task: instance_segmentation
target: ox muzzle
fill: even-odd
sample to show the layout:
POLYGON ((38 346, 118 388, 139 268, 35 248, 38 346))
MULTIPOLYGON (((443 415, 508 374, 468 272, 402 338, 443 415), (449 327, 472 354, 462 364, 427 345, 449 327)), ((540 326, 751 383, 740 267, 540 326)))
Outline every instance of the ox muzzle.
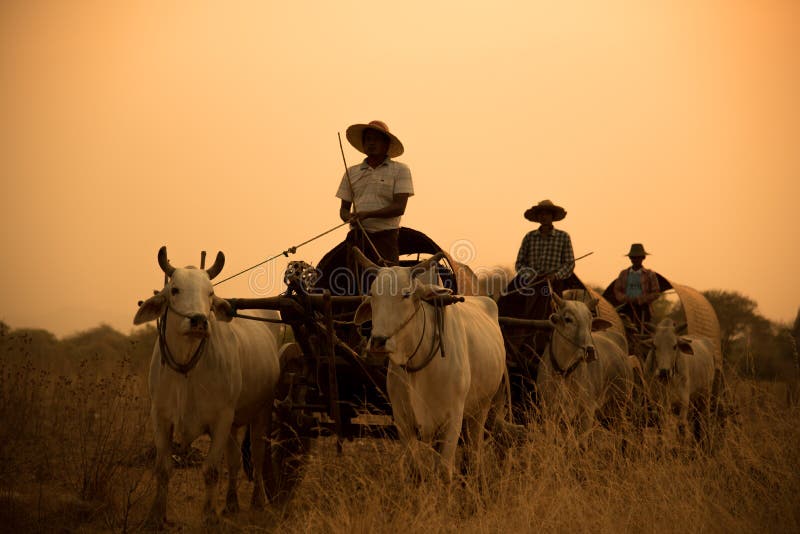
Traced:
POLYGON ((207 316, 203 314, 194 314, 187 317, 189 321, 189 329, 187 333, 192 336, 201 337, 208 335, 209 327, 209 321, 207 316))

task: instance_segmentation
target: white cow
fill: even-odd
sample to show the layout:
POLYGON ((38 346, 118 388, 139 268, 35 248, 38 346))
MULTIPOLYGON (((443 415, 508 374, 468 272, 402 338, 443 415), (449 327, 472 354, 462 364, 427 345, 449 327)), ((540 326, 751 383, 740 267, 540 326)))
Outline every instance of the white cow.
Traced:
POLYGON ((387 387, 395 422, 402 442, 410 447, 418 440, 434 446, 441 455, 441 463, 448 479, 452 478, 458 439, 463 425, 465 446, 470 465, 480 460, 487 414, 494 402, 502 402, 501 382, 505 366, 505 351, 495 302, 489 297, 465 296, 464 301, 449 305, 435 304, 436 299, 449 298, 450 290, 420 281, 416 276, 437 260, 436 256, 413 267, 377 268, 356 249, 356 255, 362 263, 376 269, 377 273, 366 301, 357 310, 354 321, 360 325, 371 319, 372 326, 369 350, 389 357, 387 387))
MULTIPOLYGON (((215 295, 211 281, 222 269, 224 257, 220 251, 213 266, 206 271, 192 267, 173 268, 167 258, 166 247, 161 247, 158 256, 159 265, 169 278, 162 291, 142 303, 134 319, 134 325, 158 319, 159 337, 154 348, 150 369, 149 386, 152 419, 157 453, 155 469, 158 489, 147 522, 160 526, 166 519, 167 492, 171 467, 171 446, 173 429, 179 443, 187 447, 204 432, 211 435, 211 446, 202 468, 206 489, 202 518, 209 524, 219 519, 214 505, 222 453, 226 452, 229 470, 229 480, 225 512, 238 511, 236 485, 241 459, 235 429, 250 423, 253 436, 261 436, 269 432, 274 391, 279 377, 280 368, 275 336, 265 323, 231 318, 229 303, 215 295)), ((251 507, 262 508, 266 502, 262 464, 270 474, 271 461, 265 462, 265 440, 253 440, 254 484, 251 507)))
POLYGON ((620 344, 618 335, 600 331, 611 326, 610 322, 601 318, 593 318, 589 308, 597 302, 586 303, 581 301, 562 299, 553 293, 556 310, 550 317, 553 328, 551 339, 542 357, 537 374, 536 387, 545 417, 576 425, 575 430, 579 445, 585 447, 588 434, 597 418, 607 425, 618 424, 625 420, 630 407, 633 383, 633 370, 628 361, 628 355, 620 344))
POLYGON ((703 336, 681 336, 677 333, 679 329, 671 319, 667 318, 659 323, 651 340, 645 343, 650 347, 645 363, 645 374, 648 380, 651 395, 659 412, 659 426, 664 423, 667 412, 671 411, 677 415, 678 437, 683 440, 689 416, 693 421, 695 439, 708 446, 707 436, 715 370, 714 363, 714 350, 712 340, 703 336))

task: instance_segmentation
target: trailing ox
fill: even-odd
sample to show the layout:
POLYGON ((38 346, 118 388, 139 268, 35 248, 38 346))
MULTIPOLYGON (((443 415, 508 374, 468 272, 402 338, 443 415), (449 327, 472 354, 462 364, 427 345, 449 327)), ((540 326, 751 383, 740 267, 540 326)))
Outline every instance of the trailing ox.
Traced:
POLYGON ((623 340, 618 335, 600 331, 611 326, 610 322, 601 318, 593 318, 590 307, 596 304, 596 299, 588 304, 581 301, 564 299, 552 294, 556 310, 550 317, 552 332, 550 340, 541 359, 536 380, 536 384, 544 417, 575 425, 575 432, 581 446, 585 447, 588 434, 596 418, 607 426, 619 424, 625 420, 631 403, 633 379, 633 370, 628 360, 623 340))
MULTIPOLYGON (((168 279, 162 291, 142 303, 134 319, 134 325, 158 320, 158 339, 154 348, 150 367, 149 386, 152 419, 157 454, 155 468, 157 491, 148 519, 151 524, 160 525, 166 520, 166 508, 171 459, 171 444, 174 431, 180 444, 187 447, 204 432, 211 435, 211 446, 203 466, 206 491, 203 510, 205 522, 216 522, 215 496, 222 453, 226 452, 229 471, 226 512, 235 512, 238 508, 236 485, 241 459, 234 430, 244 425, 251 424, 253 435, 262 436, 269 432, 274 391, 280 372, 275 336, 263 323, 230 318, 230 304, 214 294, 211 280, 223 269, 224 257, 220 251, 213 266, 206 271, 192 267, 173 268, 167 259, 166 246, 158 252, 158 262, 168 279)), ((262 508, 266 501, 262 464, 270 477, 271 462, 265 462, 265 440, 254 440, 253 452, 255 481, 251 507, 262 508)))
POLYGON ((714 351, 712 339, 702 336, 682 336, 677 333, 679 329, 672 320, 667 318, 661 321, 655 329, 652 339, 646 342, 649 350, 644 366, 651 397, 657 408, 659 426, 663 425, 667 412, 673 412, 677 417, 679 439, 683 439, 687 423, 691 420, 695 437, 698 442, 708 445, 708 433, 715 376, 714 351))
POLYGON ((361 325, 371 320, 371 333, 368 348, 372 355, 388 355, 387 388, 395 423, 402 441, 411 447, 418 439, 437 448, 448 479, 452 477, 458 440, 463 426, 467 458, 474 461, 480 458, 487 415, 494 401, 502 400, 503 392, 500 387, 505 367, 505 350, 498 322, 497 306, 491 298, 475 296, 453 297, 447 289, 421 281, 420 276, 441 257, 435 256, 412 267, 379 268, 354 249, 361 264, 378 270, 368 297, 356 311, 355 322, 361 325))

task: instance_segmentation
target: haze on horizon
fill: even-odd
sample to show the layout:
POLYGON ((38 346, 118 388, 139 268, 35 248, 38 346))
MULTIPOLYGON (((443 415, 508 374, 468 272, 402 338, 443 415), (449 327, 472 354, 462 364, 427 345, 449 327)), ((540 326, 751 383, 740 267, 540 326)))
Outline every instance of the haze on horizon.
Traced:
MULTIPOLYGON (((624 256, 631 242, 643 242, 652 255, 644 263, 670 279, 695 288, 737 291, 757 301, 760 313, 772 320, 792 322, 800 305, 798 236, 800 184, 800 3, 781 0, 748 1, 648 2, 594 0, 557 2, 408 2, 401 5, 299 2, 224 2, 11 1, 0 3, 0 174, 4 190, 0 203, 3 259, 0 280, 0 319, 13 327, 42 327, 62 336, 104 322, 129 332, 137 302, 162 285, 155 252, 166 243, 173 265, 198 264, 200 250, 226 252, 224 278, 339 224, 335 191, 344 168, 336 136, 352 123, 383 119, 404 143, 415 186, 403 224, 420 230, 476 268, 513 264, 522 236, 533 227, 521 214, 545 197, 567 208, 568 216, 556 226, 571 233, 576 255, 594 252, 575 268, 585 283, 606 286, 628 262, 624 256)), ((285 257, 252 275, 239 277, 218 287, 221 296, 242 297, 279 293, 285 257)), ((300 249, 292 258, 315 262, 345 236, 344 227, 300 249)), ((360 154, 345 144, 347 162, 357 162, 360 154)))

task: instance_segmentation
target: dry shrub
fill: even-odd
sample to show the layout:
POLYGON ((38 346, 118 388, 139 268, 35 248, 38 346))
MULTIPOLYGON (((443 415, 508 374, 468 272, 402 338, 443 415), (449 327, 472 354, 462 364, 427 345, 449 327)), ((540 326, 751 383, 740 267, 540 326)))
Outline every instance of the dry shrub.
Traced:
MULTIPOLYGON (((129 468, 150 440, 147 428, 147 401, 143 394, 142 378, 131 373, 131 361, 123 354, 94 355, 75 364, 58 358, 59 354, 54 351, 55 368, 69 374, 57 374, 32 362, 36 356, 12 348, 0 357, 0 413, 3 423, 0 427, 0 495, 13 496, 0 502, 0 516, 23 528, 47 525, 55 516, 61 524, 83 523, 101 512, 115 524, 125 523, 131 509, 143 491, 146 470, 129 468), (103 374, 102 368, 114 368, 108 375, 103 374), (36 513, 31 515, 31 503, 36 506, 36 513)), ((37 358, 40 365, 47 360, 37 358)))

